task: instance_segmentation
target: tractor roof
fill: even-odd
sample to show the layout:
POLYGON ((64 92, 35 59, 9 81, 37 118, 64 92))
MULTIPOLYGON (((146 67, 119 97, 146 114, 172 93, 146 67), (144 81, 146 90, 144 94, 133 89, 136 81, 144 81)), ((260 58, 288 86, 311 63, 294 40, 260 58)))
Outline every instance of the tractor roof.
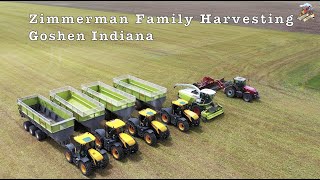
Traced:
POLYGON ((239 81, 245 81, 247 79, 243 77, 238 77, 240 76, 236 77, 235 76, 234 80, 239 81))
POLYGON ((152 116, 156 114, 156 111, 153 110, 149 108, 146 108, 146 109, 139 111, 139 114, 146 117, 152 116))
POLYGON ((95 141, 95 135, 94 137, 91 133, 87 132, 85 133, 84 133, 74 137, 74 140, 78 143, 82 145, 89 143, 93 141, 95 141))
POLYGON ((114 129, 120 128, 126 125, 125 122, 121 121, 123 120, 117 119, 116 119, 106 122, 106 125, 111 128, 115 128, 114 129))
POLYGON ((179 100, 172 101, 172 104, 179 106, 183 106, 189 103, 187 101, 182 99, 177 99, 179 100))

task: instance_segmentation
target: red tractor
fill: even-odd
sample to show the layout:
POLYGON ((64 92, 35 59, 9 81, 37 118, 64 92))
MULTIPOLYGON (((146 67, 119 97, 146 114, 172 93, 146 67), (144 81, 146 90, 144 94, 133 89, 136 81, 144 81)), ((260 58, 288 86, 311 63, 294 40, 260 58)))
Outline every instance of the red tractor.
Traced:
POLYGON ((224 93, 225 93, 227 97, 233 98, 234 97, 243 98, 243 100, 247 102, 251 102, 254 99, 260 99, 258 91, 254 88, 246 85, 246 78, 240 77, 235 77, 233 83, 230 84, 224 88, 224 93))

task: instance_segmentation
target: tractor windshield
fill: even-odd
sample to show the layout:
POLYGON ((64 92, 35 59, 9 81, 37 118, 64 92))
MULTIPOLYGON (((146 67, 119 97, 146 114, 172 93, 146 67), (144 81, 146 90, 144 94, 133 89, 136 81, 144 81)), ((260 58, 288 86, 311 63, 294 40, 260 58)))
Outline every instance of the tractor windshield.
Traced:
POLYGON ((155 120, 155 116, 153 115, 154 116, 149 116, 146 118, 150 121, 151 121, 155 120))
POLYGON ((124 127, 120 127, 116 129, 116 133, 118 134, 123 133, 125 132, 125 128, 124 127))

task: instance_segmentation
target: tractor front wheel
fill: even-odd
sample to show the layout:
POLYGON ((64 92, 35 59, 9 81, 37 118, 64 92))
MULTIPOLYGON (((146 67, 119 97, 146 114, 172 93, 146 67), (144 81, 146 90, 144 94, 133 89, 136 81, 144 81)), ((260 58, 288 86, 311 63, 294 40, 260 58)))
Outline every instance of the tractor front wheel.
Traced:
POLYGON ((71 163, 73 162, 73 158, 71 157, 73 157, 71 151, 70 150, 66 150, 65 153, 65 157, 68 162, 71 163))
POLYGON ((192 104, 191 110, 199 116, 201 115, 201 109, 199 105, 195 104, 193 106, 192 104))
POLYGON ((170 116, 168 112, 166 111, 162 111, 161 114, 161 118, 162 122, 164 122, 166 124, 170 124, 170 116))
POLYGON ((251 94, 249 93, 244 93, 243 96, 243 100, 246 102, 251 102, 253 98, 251 94))
POLYGON ((119 160, 123 159, 124 155, 124 153, 122 147, 118 147, 114 146, 111 148, 111 153, 113 157, 117 160, 119 160))
POLYGON ((106 152, 104 155, 103 153, 103 159, 101 163, 101 168, 106 168, 109 163, 109 158, 106 152))
POLYGON ((189 130, 189 123, 186 121, 179 120, 177 124, 178 129, 183 132, 185 132, 189 130))
POLYGON ((129 121, 128 124, 128 128, 127 128, 130 135, 132 136, 136 136, 137 134, 137 128, 134 123, 129 121))
POLYGON ((226 88, 225 92, 227 97, 233 98, 235 95, 235 88, 231 86, 231 87, 226 88))
POLYGON ((144 135, 144 139, 147 144, 151 146, 155 145, 157 143, 157 139, 155 134, 154 133, 150 133, 146 132, 144 135))
POLYGON ((82 174, 86 176, 87 176, 91 175, 93 170, 92 171, 92 166, 90 161, 85 162, 85 163, 81 161, 79 164, 79 168, 82 174))

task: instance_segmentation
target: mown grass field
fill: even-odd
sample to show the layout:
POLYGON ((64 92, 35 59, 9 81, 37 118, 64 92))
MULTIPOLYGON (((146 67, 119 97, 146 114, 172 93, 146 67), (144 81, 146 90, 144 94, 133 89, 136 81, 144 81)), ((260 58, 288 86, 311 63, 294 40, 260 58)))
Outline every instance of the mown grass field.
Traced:
POLYGON ((320 63, 320 36, 316 35, 275 31, 223 25, 199 25, 195 22, 188 28, 175 25, 92 25, 29 25, 29 13, 44 13, 48 15, 64 15, 85 16, 104 15, 108 16, 121 14, 68 8, 0 2, 0 100, 0 161, 0 178, 84 178, 75 166, 68 164, 63 155, 64 149, 49 139, 41 143, 22 129, 23 119, 19 116, 16 103, 17 98, 37 93, 48 97, 51 89, 69 85, 79 89, 82 83, 100 80, 108 84, 112 84, 112 78, 124 74, 130 74, 169 88, 165 107, 176 97, 177 90, 172 88, 175 83, 191 83, 199 80, 206 75, 218 78, 224 77, 228 79, 238 75, 248 77, 250 85, 256 87, 261 95, 261 102, 246 103, 240 99, 228 99, 221 91, 217 93, 216 99, 225 109, 226 114, 186 134, 179 132, 175 127, 170 127, 172 137, 170 141, 164 142, 153 148, 146 145, 142 140, 138 139, 140 146, 140 153, 121 162, 111 159, 109 168, 102 170, 98 170, 93 177, 98 178, 320 178, 320 116, 319 105, 320 100, 319 85, 320 63), (34 29, 46 32, 53 32, 60 30, 66 32, 89 32, 93 30, 108 32, 115 30, 124 30, 130 32, 153 32, 155 41, 151 42, 34 42, 28 41, 28 32, 34 29))

